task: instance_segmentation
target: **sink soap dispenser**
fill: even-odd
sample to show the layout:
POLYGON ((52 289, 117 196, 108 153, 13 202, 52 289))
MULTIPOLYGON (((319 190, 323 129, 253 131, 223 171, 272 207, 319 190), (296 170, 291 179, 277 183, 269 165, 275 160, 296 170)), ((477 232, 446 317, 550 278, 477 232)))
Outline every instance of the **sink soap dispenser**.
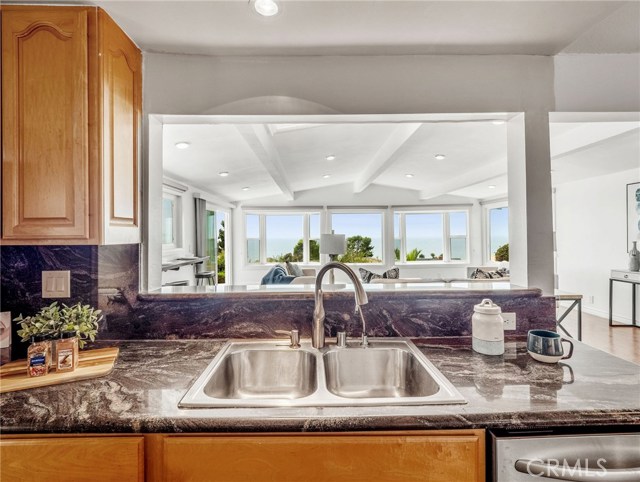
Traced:
POLYGON ((502 355, 504 352, 504 322, 501 316, 501 308, 489 299, 483 299, 481 303, 474 306, 474 313, 472 317, 472 346, 473 350, 479 353, 487 355, 502 355))

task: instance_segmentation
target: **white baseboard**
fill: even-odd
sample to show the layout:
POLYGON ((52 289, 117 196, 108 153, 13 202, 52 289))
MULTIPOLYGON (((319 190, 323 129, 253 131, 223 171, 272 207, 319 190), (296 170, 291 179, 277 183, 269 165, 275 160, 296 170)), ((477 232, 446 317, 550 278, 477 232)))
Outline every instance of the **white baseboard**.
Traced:
MULTIPOLYGON (((592 305, 586 305, 583 301, 582 308, 583 312, 586 313, 603 318, 608 320, 609 314, 608 309, 604 310, 596 307, 592 305)), ((620 316, 614 312, 613 317, 614 322, 630 324, 632 323, 631 316, 620 316)), ((563 301, 559 303, 563 308, 567 308, 571 305, 572 301, 563 301)))

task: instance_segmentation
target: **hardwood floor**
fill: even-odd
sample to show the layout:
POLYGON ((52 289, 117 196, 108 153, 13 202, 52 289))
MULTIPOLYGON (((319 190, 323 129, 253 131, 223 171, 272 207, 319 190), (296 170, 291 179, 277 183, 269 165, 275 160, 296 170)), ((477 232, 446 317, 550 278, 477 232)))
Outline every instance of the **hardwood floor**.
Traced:
MULTIPOLYGON (((607 319, 589 314, 583 311, 582 318, 582 341, 589 345, 640 365, 640 328, 626 327, 609 327, 607 319)), ((577 322, 575 312, 572 312, 562 323, 562 325, 572 336, 577 337, 577 322)), ((560 314, 564 312, 565 308, 561 307, 558 311, 560 314)), ((564 335, 562 330, 557 331, 564 335)))

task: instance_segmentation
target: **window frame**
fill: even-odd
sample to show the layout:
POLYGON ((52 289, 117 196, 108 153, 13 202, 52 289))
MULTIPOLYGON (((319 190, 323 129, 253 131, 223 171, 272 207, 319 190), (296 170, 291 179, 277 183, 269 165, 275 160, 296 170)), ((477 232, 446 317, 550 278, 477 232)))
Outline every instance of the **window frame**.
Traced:
POLYGON ((310 261, 310 215, 319 215, 320 227, 319 225, 320 233, 322 233, 323 217, 324 213, 322 208, 312 209, 308 208, 300 209, 291 208, 286 210, 278 209, 245 209, 242 213, 242 231, 244 251, 242 254, 243 264, 244 268, 271 266, 278 264, 278 262, 268 262, 266 254, 266 216, 284 216, 288 215, 303 216, 303 260, 296 263, 303 266, 317 267, 321 265, 321 259, 318 261, 310 261), (257 215, 259 224, 259 239, 260 243, 259 260, 257 263, 249 263, 247 257, 247 228, 246 217, 249 215, 257 215))
MULTIPOLYGON (((162 198, 162 204, 164 204, 164 200, 167 199, 171 200, 173 205, 172 212, 172 217, 173 221, 172 226, 172 231, 173 243, 162 243, 162 251, 165 252, 182 248, 183 244, 182 233, 182 193, 167 187, 163 185, 162 198)), ((164 237, 161 231, 161 238, 164 242, 164 237)), ((164 215, 164 206, 162 206, 162 211, 164 215)))
MULTIPOLYGON (((494 209, 509 208, 508 200, 504 199, 484 203, 482 206, 483 210, 482 214, 483 218, 482 226, 483 236, 483 265, 488 266, 497 266, 499 263, 491 259, 491 228, 490 211, 494 209)), ((510 234, 508 230, 508 243, 510 238, 510 234)))
MULTIPOLYGON (((218 232, 217 228, 218 222, 218 213, 222 213, 224 215, 225 229, 225 246, 223 247, 225 254, 225 284, 232 284, 232 276, 233 272, 232 267, 233 262, 232 237, 233 233, 232 226, 232 221, 233 217, 231 209, 225 208, 213 203, 206 201, 206 210, 215 212, 216 219, 216 228, 215 232, 216 240, 216 246, 219 250, 217 243, 218 232)), ((218 269, 217 258, 215 263, 216 273, 218 269)))
POLYGON ((406 266, 432 266, 441 264, 448 265, 469 265, 471 257, 471 237, 470 233, 471 213, 471 208, 468 206, 454 207, 456 206, 431 208, 425 206, 425 208, 419 208, 415 207, 407 208, 392 208, 394 249, 395 249, 395 216, 399 214, 400 256, 400 260, 395 261, 396 264, 406 266), (443 260, 428 260, 406 261, 407 250, 406 243, 406 222, 405 217, 408 213, 409 215, 418 214, 440 214, 442 218, 443 260), (451 260, 451 240, 463 236, 452 236, 450 226, 450 213, 464 213, 466 216, 466 249, 465 258, 461 260, 451 260))
MULTIPOLYGON (((348 265, 361 266, 365 267, 370 266, 378 267, 382 266, 386 266, 387 259, 386 246, 386 239, 387 235, 386 228, 386 223, 387 209, 379 208, 360 208, 338 207, 334 208, 328 208, 326 211, 326 218, 327 232, 332 232, 332 218, 333 214, 381 214, 381 262, 363 263, 345 263, 348 265)), ((340 235, 345 233, 336 233, 340 235)), ((328 262, 328 255, 323 255, 327 257, 328 262)))

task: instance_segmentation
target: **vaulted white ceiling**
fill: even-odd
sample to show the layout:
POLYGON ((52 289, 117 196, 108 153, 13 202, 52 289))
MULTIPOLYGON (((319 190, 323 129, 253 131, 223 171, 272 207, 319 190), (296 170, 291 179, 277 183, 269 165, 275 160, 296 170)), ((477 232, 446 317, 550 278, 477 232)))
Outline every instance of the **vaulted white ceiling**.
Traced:
MULTIPOLYGON (((375 55, 398 54, 513 54, 554 55, 565 50, 574 53, 609 53, 638 52, 640 48, 640 7, 636 1, 512 1, 345 0, 337 1, 313 0, 277 0, 281 10, 277 16, 266 18, 255 13, 252 0, 217 0, 175 1, 153 0, 67 0, 63 3, 88 3, 102 6, 144 51, 214 55, 375 55)), ((54 0, 34 0, 41 3, 62 3, 54 0)))
MULTIPOLYGON (((338 203, 332 195, 358 203, 386 205, 397 203, 396 199, 414 199, 423 202, 449 195, 480 200, 505 196, 508 188, 506 125, 471 115, 465 120, 434 120, 423 122, 387 123, 293 124, 164 124, 164 174, 232 202, 255 205, 265 200, 270 204, 285 204, 303 195, 308 199, 310 192, 317 191, 324 204, 338 203), (191 143, 188 149, 177 149, 175 144, 184 141, 191 143), (437 154, 446 155, 444 159, 436 159, 437 154), (228 172, 229 176, 221 177, 219 172, 228 172), (373 193, 385 193, 384 199, 373 193)), ((557 184, 640 167, 640 122, 636 120, 614 121, 551 122, 550 129, 553 182, 557 184)))

